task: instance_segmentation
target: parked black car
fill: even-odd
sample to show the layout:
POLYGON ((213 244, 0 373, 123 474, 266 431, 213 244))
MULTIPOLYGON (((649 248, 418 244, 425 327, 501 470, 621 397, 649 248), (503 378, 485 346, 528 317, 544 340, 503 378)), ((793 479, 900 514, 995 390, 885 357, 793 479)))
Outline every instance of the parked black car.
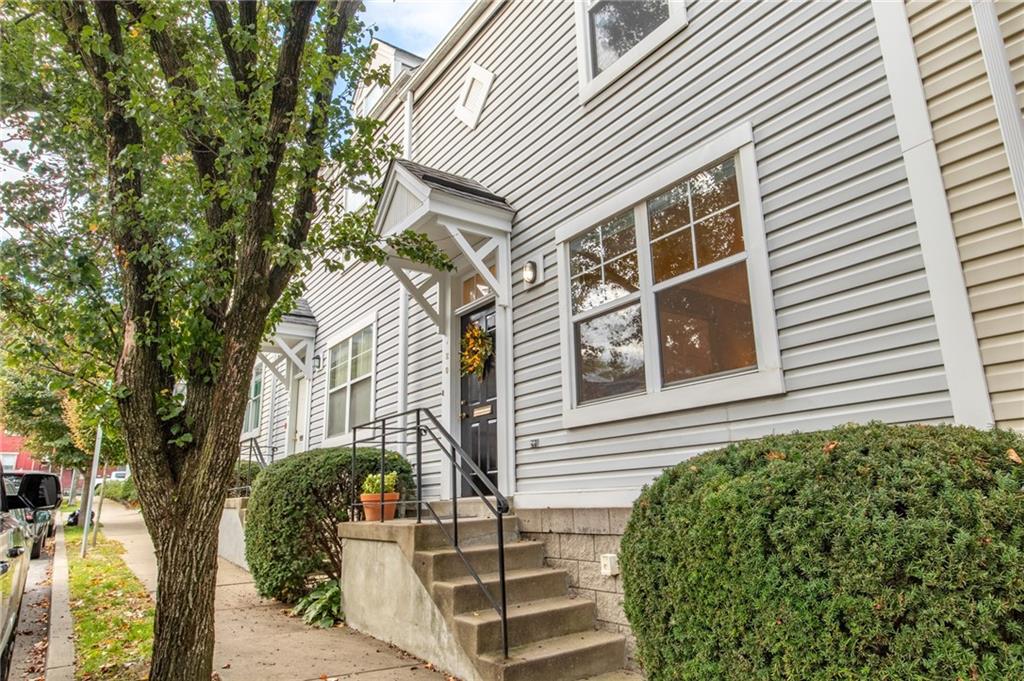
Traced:
MULTIPOLYGON (((31 530, 32 545, 30 555, 33 560, 40 557, 46 539, 53 536, 55 532, 55 515, 51 510, 37 509, 25 509, 22 517, 31 530)), ((4 472, 5 494, 17 494, 21 483, 22 477, 31 471, 4 472)))
MULTIPOLYGON (((0 495, 0 651, 0 681, 6 681, 9 674, 24 588, 28 569, 29 557, 38 529, 36 519, 41 512, 52 512, 61 504, 61 491, 59 478, 55 474, 34 472, 21 474, 13 491, 8 493, 13 484, 4 476, 5 494, 0 495), (33 519, 30 523, 27 518, 30 513, 33 519)), ((45 537, 44 533, 39 539, 40 545, 45 537)))

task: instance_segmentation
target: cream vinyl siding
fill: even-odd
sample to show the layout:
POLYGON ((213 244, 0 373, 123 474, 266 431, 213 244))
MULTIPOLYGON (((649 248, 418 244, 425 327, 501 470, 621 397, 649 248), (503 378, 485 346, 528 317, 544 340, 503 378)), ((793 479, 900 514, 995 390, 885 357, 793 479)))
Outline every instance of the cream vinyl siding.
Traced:
MULTIPOLYGON (((579 99, 574 12, 571 3, 507 2, 428 90, 417 92, 412 160, 475 179, 502 196, 517 210, 512 232, 516 494, 636 489, 671 464, 723 443, 770 433, 817 429, 851 421, 950 422, 952 414, 905 175, 870 3, 687 3, 688 25, 584 106, 579 99), (579 428, 563 426, 555 230, 574 216, 694 147, 747 120, 752 124, 787 394, 579 428), (468 130, 451 112, 470 61, 496 74, 488 103, 475 130, 468 130), (525 260, 544 257, 544 282, 524 290, 520 272, 525 260)), ((409 375, 426 378, 415 361, 409 375)))
MULTIPOLYGON (((996 421, 999 426, 1024 430, 1024 231, 969 2, 950 1, 908 2, 908 12, 948 199, 996 421)), ((1000 2, 997 7, 1019 99, 1024 103, 1024 3, 1000 2)))

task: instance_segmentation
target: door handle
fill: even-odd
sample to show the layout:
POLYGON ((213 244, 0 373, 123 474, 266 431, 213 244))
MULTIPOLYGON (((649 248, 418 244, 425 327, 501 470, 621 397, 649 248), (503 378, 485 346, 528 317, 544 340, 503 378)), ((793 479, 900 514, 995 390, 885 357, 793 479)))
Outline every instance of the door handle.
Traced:
POLYGON ((6 561, 0 561, 0 575, 4 575, 9 571, 10 567, 10 563, 6 561))
POLYGON ((15 558, 23 554, 25 549, 21 545, 16 547, 8 548, 7 555, 10 558, 15 558))

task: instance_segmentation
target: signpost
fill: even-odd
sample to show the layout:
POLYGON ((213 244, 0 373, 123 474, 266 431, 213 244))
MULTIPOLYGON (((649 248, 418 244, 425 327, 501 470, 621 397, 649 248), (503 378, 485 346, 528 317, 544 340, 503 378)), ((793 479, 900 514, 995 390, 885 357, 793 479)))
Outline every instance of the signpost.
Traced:
POLYGON ((83 559, 86 556, 91 522, 92 508, 94 496, 95 486, 99 462, 102 439, 102 424, 100 423, 97 428, 90 478, 88 482, 89 487, 87 488, 90 492, 84 512, 83 529, 83 534, 80 555, 83 559))

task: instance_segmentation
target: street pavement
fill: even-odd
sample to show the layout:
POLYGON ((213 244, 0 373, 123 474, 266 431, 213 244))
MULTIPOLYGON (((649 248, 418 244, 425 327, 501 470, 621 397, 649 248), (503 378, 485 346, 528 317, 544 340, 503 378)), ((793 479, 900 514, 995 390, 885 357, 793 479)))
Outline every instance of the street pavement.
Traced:
MULTIPOLYGON (((345 627, 324 630, 305 625, 299 618, 289 616, 289 609, 274 601, 258 598, 249 572, 223 560, 219 560, 216 593, 214 672, 223 681, 321 681, 325 679, 351 679, 355 681, 444 681, 444 676, 427 668, 424 663, 389 645, 345 627)), ((101 529, 107 537, 121 541, 125 548, 124 560, 151 593, 155 593, 157 580, 156 561, 152 545, 140 513, 108 500, 103 508, 101 529)))

